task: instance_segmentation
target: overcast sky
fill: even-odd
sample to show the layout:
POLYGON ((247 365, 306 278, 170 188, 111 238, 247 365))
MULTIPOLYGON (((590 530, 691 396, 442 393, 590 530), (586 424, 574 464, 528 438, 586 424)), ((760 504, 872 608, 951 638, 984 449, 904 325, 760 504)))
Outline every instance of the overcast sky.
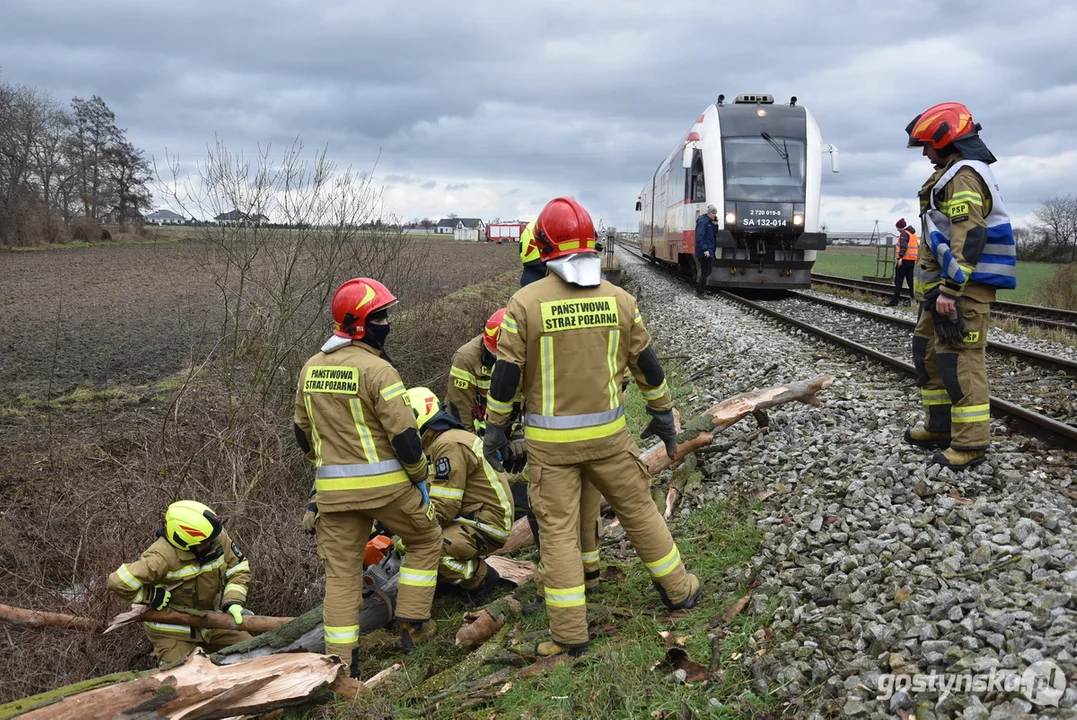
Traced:
POLYGON ((167 151, 186 163, 199 159, 217 134, 231 150, 252 152, 259 144, 282 148, 298 135, 310 147, 326 145, 337 164, 369 169, 381 152, 377 170, 387 209, 405 219, 446 215, 531 219, 550 197, 574 194, 604 225, 635 226, 634 199, 657 166, 719 93, 766 92, 784 103, 793 95, 816 116, 825 140, 841 148, 841 174, 824 173, 822 217, 832 230, 870 230, 876 218, 885 230, 901 215, 914 215, 915 193, 932 168, 915 150, 906 150, 904 128, 914 115, 938 101, 964 101, 984 128, 981 135, 1000 160, 994 167, 1012 216, 1025 217, 1043 196, 1077 191, 1077 12, 1073 4, 1035 0, 846 0, 725 2, 681 0, 546 0, 539 2, 393 0, 0 0, 0 78, 39 88, 63 101, 98 94, 109 104, 133 141, 161 163, 167 151))

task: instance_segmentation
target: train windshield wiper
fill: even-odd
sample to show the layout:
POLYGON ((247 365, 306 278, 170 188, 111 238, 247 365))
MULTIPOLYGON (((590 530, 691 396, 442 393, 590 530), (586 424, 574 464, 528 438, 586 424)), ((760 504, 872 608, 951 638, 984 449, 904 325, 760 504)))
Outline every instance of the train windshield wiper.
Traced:
POLYGON ((782 159, 786 161, 788 174, 792 176, 790 160, 785 139, 780 147, 778 144, 770 134, 765 131, 761 133, 761 137, 765 140, 772 146, 782 159))

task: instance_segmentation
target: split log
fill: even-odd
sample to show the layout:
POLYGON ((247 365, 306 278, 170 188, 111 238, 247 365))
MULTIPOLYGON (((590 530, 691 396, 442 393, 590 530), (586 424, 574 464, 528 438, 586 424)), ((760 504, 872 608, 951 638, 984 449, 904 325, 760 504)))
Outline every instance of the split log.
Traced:
POLYGON ((237 630, 257 634, 272 631, 296 619, 292 617, 281 617, 252 615, 244 616, 242 625, 236 624, 230 614, 222 612, 167 608, 160 610, 153 610, 144 605, 133 605, 129 611, 117 615, 103 632, 107 633, 136 622, 155 622, 190 626, 202 628, 237 630))
POLYGON ((498 554, 506 554, 530 545, 534 543, 534 538, 526 518, 521 518, 514 523, 511 529, 509 537, 503 546, 498 552, 498 554))
POLYGON ((306 702, 316 693, 336 681, 345 671, 339 658, 311 653, 291 653, 250 660, 230 666, 217 666, 200 650, 196 650, 183 664, 166 670, 156 671, 138 678, 46 701, 20 716, 26 720, 79 720, 90 717, 129 717, 143 719, 222 718, 261 713, 306 702))
POLYGON ((537 569, 534 563, 527 561, 516 560, 495 555, 486 557, 486 563, 492 568, 497 571, 500 577, 519 586, 531 581, 537 576, 537 569))
POLYGON ((762 424, 766 424, 766 416, 763 411, 771 407, 794 401, 818 407, 822 404, 814 395, 829 387, 835 378, 831 376, 817 376, 812 379, 783 384, 764 389, 740 394, 722 401, 686 424, 684 430, 678 434, 678 443, 675 458, 671 459, 666 455, 665 446, 661 443, 642 453, 641 459, 653 475, 681 463, 686 455, 708 446, 713 442, 715 434, 729 427, 751 413, 762 424))

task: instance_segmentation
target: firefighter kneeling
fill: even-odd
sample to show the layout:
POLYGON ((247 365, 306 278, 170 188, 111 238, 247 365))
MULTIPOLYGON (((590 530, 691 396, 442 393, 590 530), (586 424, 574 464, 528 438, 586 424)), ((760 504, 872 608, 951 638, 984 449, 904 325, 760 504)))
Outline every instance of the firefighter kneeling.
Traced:
POLYGON ((408 389, 411 408, 416 415, 422 442, 433 471, 429 492, 435 516, 443 531, 443 552, 438 572, 441 584, 460 589, 468 602, 479 604, 495 589, 500 578, 497 572, 485 562, 485 557, 503 546, 511 530, 514 514, 514 505, 506 474, 491 467, 482 454, 482 441, 475 435, 465 430, 458 419, 442 408, 435 395, 425 387, 408 389))
MULTIPOLYGON (((179 501, 168 506, 163 527, 157 531, 158 539, 143 553, 138 561, 122 565, 108 577, 108 589, 129 602, 148 605, 155 610, 163 610, 171 605, 199 610, 220 610, 230 613, 238 626, 243 622, 243 609, 251 576, 250 565, 223 527, 223 521, 204 504, 192 501, 179 501)), ((176 624, 145 622, 144 626, 160 665, 183 660, 198 646, 212 652, 252 637, 247 632, 223 629, 205 629, 176 624)))
POLYGON ((653 418, 644 435, 658 434, 672 457, 676 445, 671 396, 633 296, 601 278, 601 260, 596 250, 592 218, 575 200, 559 197, 546 205, 536 222, 535 239, 550 274, 516 292, 508 304, 498 341, 498 358, 491 378, 484 451, 491 464, 499 468, 499 453, 507 444, 506 427, 518 389, 523 390, 531 504, 539 524, 543 570, 542 580, 552 639, 537 646, 537 655, 580 654, 588 647, 584 571, 581 559, 579 530, 582 483, 589 480, 610 503, 649 573, 664 603, 671 609, 693 608, 702 589, 698 578, 686 571, 678 550, 649 493, 651 478, 626 428, 622 384, 625 367, 630 368, 653 418))

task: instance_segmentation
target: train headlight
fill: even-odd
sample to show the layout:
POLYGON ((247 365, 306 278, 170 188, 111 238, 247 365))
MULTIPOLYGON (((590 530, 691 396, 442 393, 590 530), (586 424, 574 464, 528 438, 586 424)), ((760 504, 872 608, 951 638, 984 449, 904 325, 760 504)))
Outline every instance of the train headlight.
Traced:
POLYGON ((725 216, 725 220, 726 224, 735 224, 736 220, 736 215, 732 212, 727 212, 725 216))
POLYGON ((799 214, 794 214, 792 221, 795 226, 801 226, 803 223, 803 216, 799 214))

